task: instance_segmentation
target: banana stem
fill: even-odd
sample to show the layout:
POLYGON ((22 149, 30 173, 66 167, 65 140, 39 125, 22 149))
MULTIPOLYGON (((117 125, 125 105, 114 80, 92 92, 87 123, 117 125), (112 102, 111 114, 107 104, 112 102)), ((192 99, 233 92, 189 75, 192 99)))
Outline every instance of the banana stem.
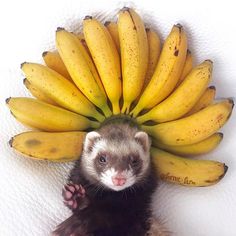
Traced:
POLYGON ((113 115, 117 115, 120 114, 120 110, 119 101, 112 103, 113 113, 113 115))
POLYGON ((137 117, 141 110, 138 106, 137 104, 136 107, 129 113, 133 116, 131 117, 137 117))
POLYGON ((136 118, 136 121, 140 124, 141 124, 149 120, 150 120, 150 114, 148 117, 148 113, 146 114, 145 114, 136 118))
POLYGON ((103 107, 100 107, 100 108, 103 112, 105 116, 105 117, 109 117, 113 114, 112 113, 108 105, 107 104, 106 102, 103 107))
POLYGON ((94 113, 93 119, 94 118, 100 122, 103 122, 105 118, 103 115, 98 112, 94 113))
POLYGON ((141 129, 146 132, 150 135, 152 135, 153 130, 153 126, 141 125, 141 129))
POLYGON ((91 128, 95 129, 99 128, 100 124, 100 123, 95 121, 91 121, 90 125, 91 123, 91 128))
POLYGON ((121 113, 125 114, 129 114, 130 106, 131 105, 130 102, 126 101, 125 101, 122 108, 121 113))

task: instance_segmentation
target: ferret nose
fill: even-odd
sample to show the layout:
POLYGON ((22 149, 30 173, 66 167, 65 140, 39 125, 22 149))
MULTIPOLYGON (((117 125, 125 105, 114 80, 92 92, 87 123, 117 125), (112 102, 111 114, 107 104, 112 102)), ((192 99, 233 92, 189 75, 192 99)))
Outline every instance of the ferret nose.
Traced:
POLYGON ((112 181, 115 186, 123 186, 126 182, 126 178, 124 177, 120 177, 114 176, 116 177, 112 177, 112 181))

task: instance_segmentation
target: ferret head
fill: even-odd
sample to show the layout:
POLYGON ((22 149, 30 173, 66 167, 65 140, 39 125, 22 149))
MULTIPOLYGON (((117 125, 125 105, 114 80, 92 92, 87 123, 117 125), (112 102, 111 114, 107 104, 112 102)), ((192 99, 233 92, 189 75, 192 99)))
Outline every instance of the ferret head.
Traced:
POLYGON ((107 188, 112 190, 119 191, 132 186, 145 178, 145 176, 150 165, 150 141, 148 135, 144 132, 133 129, 123 127, 115 126, 114 125, 99 132, 94 131, 87 134, 84 143, 83 156, 82 154, 81 163, 88 179, 92 182, 101 184, 107 188))

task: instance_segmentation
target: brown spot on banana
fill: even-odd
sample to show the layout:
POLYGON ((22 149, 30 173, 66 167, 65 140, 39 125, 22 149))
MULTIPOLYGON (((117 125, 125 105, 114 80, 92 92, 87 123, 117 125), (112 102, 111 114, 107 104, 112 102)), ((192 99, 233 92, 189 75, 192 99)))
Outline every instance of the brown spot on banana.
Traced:
POLYGON ((37 146, 41 144, 41 141, 40 141, 36 139, 28 139, 30 140, 26 140, 25 143, 26 146, 31 146, 29 147, 33 146, 37 146))
POLYGON ((175 50, 174 55, 175 56, 177 57, 179 53, 179 50, 175 50))
POLYGON ((218 177, 217 179, 211 180, 205 180, 205 183, 214 183, 218 181, 218 177))
POLYGON ((218 176, 219 177, 213 180, 205 180, 206 183, 216 183, 220 181, 225 175, 227 173, 228 167, 228 166, 224 164, 223 169, 224 167, 224 171, 222 175, 218 176))
POLYGON ((224 118, 224 115, 223 114, 219 114, 216 119, 218 123, 219 122, 224 118))
POLYGON ((55 153, 59 150, 58 149, 54 147, 50 149, 49 152, 51 153, 55 153))

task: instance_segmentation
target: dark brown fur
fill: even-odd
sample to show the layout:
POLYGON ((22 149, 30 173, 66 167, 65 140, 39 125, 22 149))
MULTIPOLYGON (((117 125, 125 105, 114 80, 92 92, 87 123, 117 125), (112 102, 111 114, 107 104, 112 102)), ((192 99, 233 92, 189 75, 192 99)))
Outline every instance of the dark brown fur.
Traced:
POLYGON ((102 189, 98 190, 97 185, 91 184, 86 179, 80 167, 80 161, 78 161, 71 173, 70 180, 74 183, 81 184, 85 188, 89 203, 88 207, 82 210, 75 210, 72 216, 58 227, 57 234, 55 235, 66 236, 73 233, 77 236, 85 236, 89 235, 98 236, 144 236, 149 228, 149 223, 147 219, 149 219, 151 215, 150 204, 152 194, 157 184, 157 178, 154 169, 150 167, 149 173, 145 180, 141 183, 128 188, 118 192, 106 189, 102 189), (66 232, 70 232, 70 234, 66 232))
MULTIPOLYGON (((156 223, 156 227, 153 226, 152 213, 150 208, 151 198, 152 195, 157 186, 157 175, 153 163, 151 162, 142 179, 138 181, 130 187, 120 191, 114 191, 102 185, 98 180, 96 181, 90 177, 84 167, 83 169, 81 163, 82 159, 76 162, 70 174, 69 181, 75 184, 80 184, 84 187, 86 194, 86 201, 90 203, 82 210, 78 208, 74 210, 72 216, 62 223, 55 232, 55 235, 60 236, 65 236, 69 235, 78 236, 143 236, 147 235, 164 236, 168 236, 156 223), (158 231, 154 231, 154 229, 161 229, 158 231), (161 232, 157 234, 153 232, 161 232)), ((117 125, 111 126, 102 128, 99 132, 103 138, 116 143, 127 141, 127 145, 130 138, 134 138, 135 133, 139 130, 126 126, 122 126, 117 125)), ((124 157, 126 164, 121 162, 117 168, 122 168, 123 170, 127 166, 127 158, 124 157)), ((88 151, 89 152, 93 149, 90 147, 88 151)), ((116 156, 118 160, 122 158, 116 156)), ((145 144, 141 143, 140 144, 145 146, 145 144)))

